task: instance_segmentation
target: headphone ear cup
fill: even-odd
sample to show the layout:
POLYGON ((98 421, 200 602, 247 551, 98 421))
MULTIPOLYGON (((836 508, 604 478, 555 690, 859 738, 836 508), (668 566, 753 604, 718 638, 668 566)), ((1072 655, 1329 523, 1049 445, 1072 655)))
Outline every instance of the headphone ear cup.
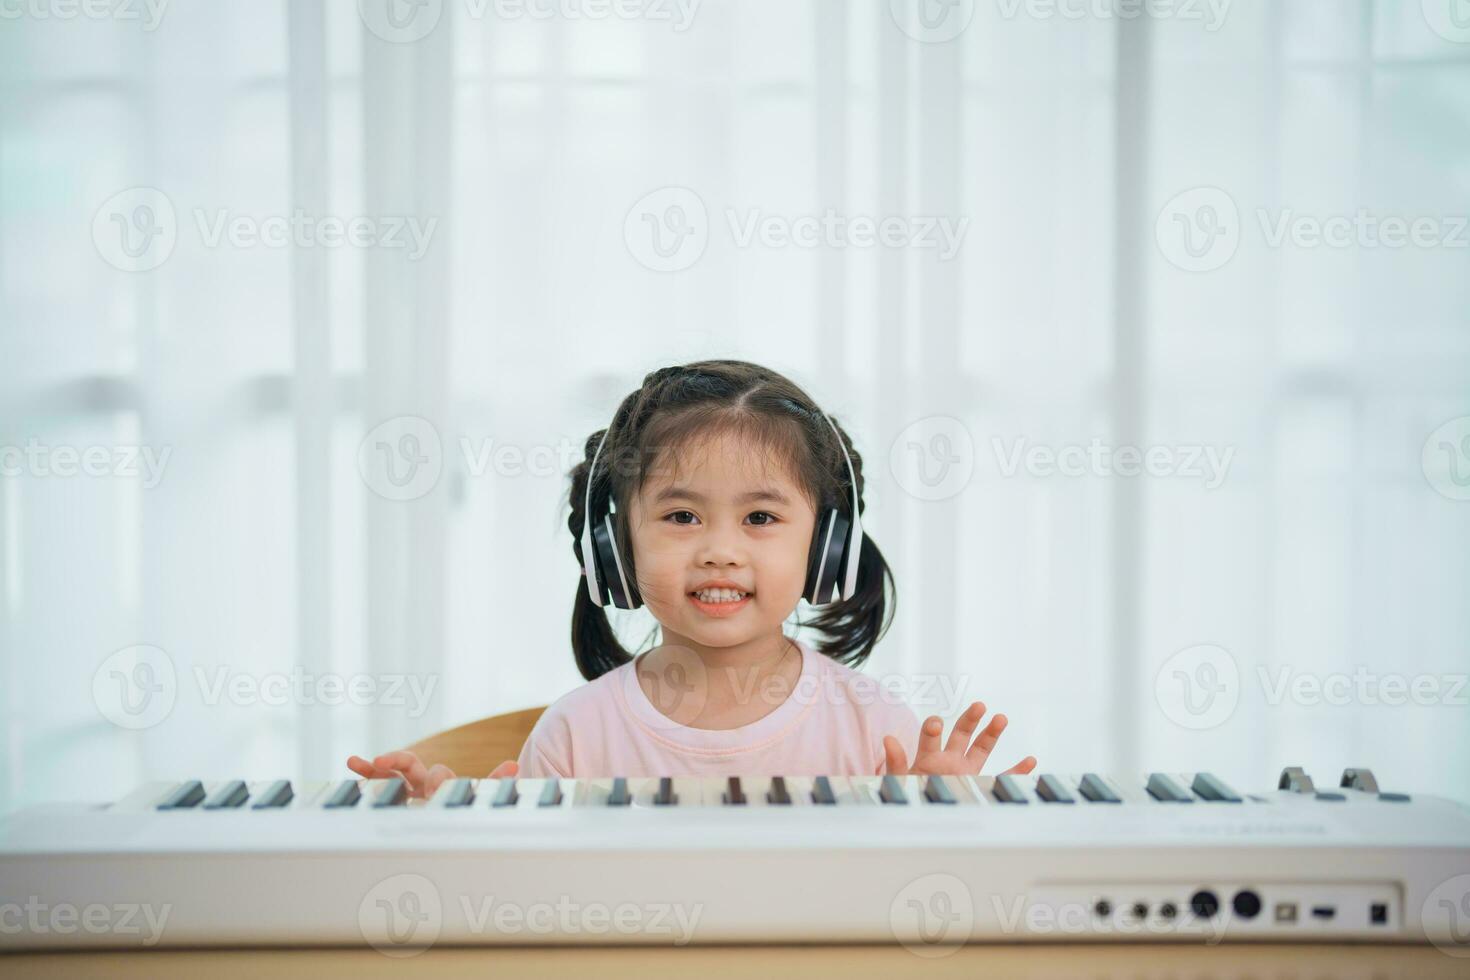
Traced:
POLYGON ((635 584, 629 575, 625 585, 624 572, 629 570, 622 564, 613 535, 611 515, 604 515, 602 521, 593 525, 594 556, 600 585, 604 586, 616 609, 637 609, 642 603, 635 584))
POLYGON ((816 525, 810 550, 807 580, 803 595, 811 605, 823 605, 832 601, 832 593, 846 564, 846 545, 850 529, 850 520, 837 509, 833 508, 827 510, 816 525))

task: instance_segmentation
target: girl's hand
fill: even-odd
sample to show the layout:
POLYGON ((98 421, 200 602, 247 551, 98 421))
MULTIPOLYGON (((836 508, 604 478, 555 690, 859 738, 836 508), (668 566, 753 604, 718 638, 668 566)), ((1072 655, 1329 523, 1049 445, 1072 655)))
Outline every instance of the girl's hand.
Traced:
MULTIPOLYGON (((888 774, 963 775, 977 775, 984 765, 1007 724, 1006 715, 996 714, 971 746, 970 740, 986 711, 984 702, 974 702, 958 719, 948 740, 942 748, 940 744, 944 724, 938 716, 929 716, 922 724, 913 767, 908 766, 904 750, 898 739, 890 735, 883 739, 888 774)), ((1036 768, 1037 759, 1028 756, 1003 774, 1028 774, 1036 768)))
MULTIPOLYGON (((375 779, 403 777, 408 785, 411 797, 430 798, 445 781, 456 778, 454 772, 445 765, 439 764, 426 768, 421 760, 413 753, 405 750, 381 754, 370 761, 358 756, 349 756, 347 767, 364 778, 375 779)), ((487 778, 502 778, 515 776, 518 770, 518 763, 508 760, 495 767, 487 778)))

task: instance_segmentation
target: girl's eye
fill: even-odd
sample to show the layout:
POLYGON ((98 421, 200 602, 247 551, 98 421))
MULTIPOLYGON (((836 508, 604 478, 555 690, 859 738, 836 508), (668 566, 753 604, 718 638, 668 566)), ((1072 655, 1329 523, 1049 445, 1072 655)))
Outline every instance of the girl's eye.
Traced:
POLYGON ((768 512, 754 512, 749 516, 752 518, 762 517, 766 520, 754 522, 756 526, 769 526, 777 521, 776 517, 768 512))
POLYGON ((677 524, 686 525, 693 522, 676 519, 682 516, 686 516, 694 520, 695 515, 686 510, 682 510, 666 515, 665 520, 673 519, 673 523, 677 524))

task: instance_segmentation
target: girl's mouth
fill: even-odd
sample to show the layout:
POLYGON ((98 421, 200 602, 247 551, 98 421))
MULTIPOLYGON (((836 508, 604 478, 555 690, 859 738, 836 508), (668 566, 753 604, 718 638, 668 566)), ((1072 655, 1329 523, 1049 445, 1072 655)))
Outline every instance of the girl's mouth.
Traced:
POLYGON ((751 600, 753 593, 746 593, 725 589, 715 589, 689 593, 689 599, 696 609, 705 615, 716 618, 731 616, 747 606, 751 600))

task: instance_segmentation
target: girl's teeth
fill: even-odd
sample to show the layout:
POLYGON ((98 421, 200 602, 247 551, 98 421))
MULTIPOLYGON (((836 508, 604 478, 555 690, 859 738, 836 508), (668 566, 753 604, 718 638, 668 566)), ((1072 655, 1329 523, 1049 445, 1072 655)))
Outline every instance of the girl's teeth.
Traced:
POLYGON ((744 597, 746 593, 728 589, 701 590, 696 595, 702 602, 713 603, 736 601, 744 597))

